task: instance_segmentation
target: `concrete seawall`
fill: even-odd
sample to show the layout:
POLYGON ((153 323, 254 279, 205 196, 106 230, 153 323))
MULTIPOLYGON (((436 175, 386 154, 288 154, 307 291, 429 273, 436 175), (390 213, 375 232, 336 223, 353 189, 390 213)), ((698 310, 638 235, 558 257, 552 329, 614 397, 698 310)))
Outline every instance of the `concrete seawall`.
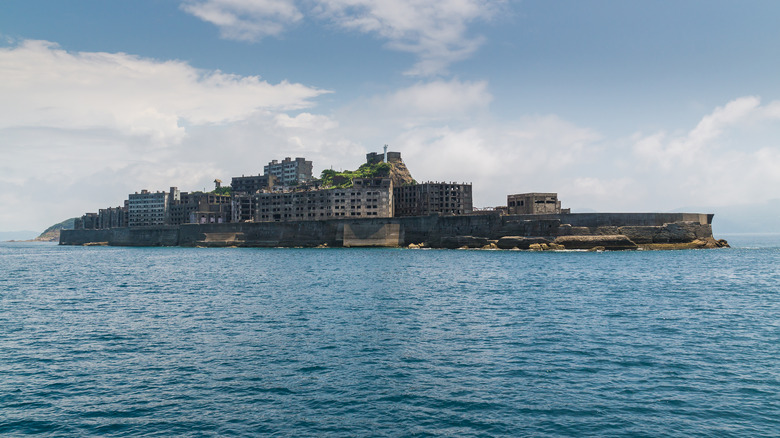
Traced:
POLYGON ((334 247, 396 247, 422 243, 434 247, 446 247, 448 241, 460 236, 476 236, 482 239, 496 240, 506 236, 537 237, 553 240, 561 236, 606 235, 624 235, 638 243, 677 243, 712 237, 711 223, 713 215, 693 213, 600 213, 545 215, 502 215, 492 213, 466 216, 439 216, 357 219, 337 219, 317 221, 209 224, 189 224, 178 226, 134 228, 120 228, 97 230, 62 230, 59 244, 76 245, 103 242, 113 246, 198 246, 215 247, 236 246, 259 247, 309 247, 323 245, 334 247))

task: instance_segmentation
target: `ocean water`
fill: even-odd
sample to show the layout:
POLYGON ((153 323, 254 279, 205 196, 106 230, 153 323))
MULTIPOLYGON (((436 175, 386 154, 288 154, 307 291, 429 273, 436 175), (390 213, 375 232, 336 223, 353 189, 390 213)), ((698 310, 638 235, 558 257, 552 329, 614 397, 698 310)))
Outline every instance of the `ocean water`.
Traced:
POLYGON ((233 249, 74 247, 26 243, 0 243, 0 436, 460 436, 681 436, 780 437, 780 236, 726 236, 735 248, 718 250, 606 252, 602 253, 372 249, 233 249))

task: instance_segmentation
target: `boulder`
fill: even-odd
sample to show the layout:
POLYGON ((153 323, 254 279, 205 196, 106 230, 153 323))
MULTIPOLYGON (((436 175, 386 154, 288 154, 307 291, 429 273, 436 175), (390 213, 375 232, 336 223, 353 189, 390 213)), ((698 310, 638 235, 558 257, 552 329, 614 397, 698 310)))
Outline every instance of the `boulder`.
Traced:
POLYGON ((595 235, 591 236, 561 236, 557 238, 554 243, 559 245, 563 245, 566 249, 582 249, 586 250, 597 247, 603 247, 607 250, 625 250, 636 249, 638 246, 625 235, 595 235))

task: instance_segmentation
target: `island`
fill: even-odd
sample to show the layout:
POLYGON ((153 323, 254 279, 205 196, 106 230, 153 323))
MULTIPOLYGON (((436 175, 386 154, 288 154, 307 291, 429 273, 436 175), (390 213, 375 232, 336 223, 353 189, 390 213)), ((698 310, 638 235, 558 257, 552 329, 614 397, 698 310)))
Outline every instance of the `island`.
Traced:
POLYGON ((177 187, 155 192, 144 190, 130 194, 122 206, 106 208, 76 219, 73 230, 61 230, 59 244, 68 245, 227 247, 382 247, 532 250, 615 250, 721 248, 729 246, 725 240, 716 240, 712 233, 712 213, 574 213, 562 207, 556 193, 536 192, 508 194, 506 205, 480 209, 473 207, 471 184, 454 182, 416 182, 398 152, 388 152, 386 145, 383 153, 368 153, 364 164, 354 171, 324 170, 318 178, 312 178, 312 162, 302 158, 274 160, 264 167, 263 174, 233 177, 229 187, 217 178, 212 192, 181 192, 177 187))

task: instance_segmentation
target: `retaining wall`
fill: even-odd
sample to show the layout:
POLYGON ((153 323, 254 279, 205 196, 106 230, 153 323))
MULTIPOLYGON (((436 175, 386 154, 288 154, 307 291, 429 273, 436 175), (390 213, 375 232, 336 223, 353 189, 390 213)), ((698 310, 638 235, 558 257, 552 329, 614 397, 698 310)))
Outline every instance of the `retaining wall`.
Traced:
POLYGON ((696 229, 696 236, 710 235, 712 215, 683 213, 598 213, 547 215, 516 215, 502 216, 497 213, 465 216, 445 216, 435 215, 415 217, 348 219, 316 221, 206 224, 187 224, 177 227, 121 228, 102 230, 62 230, 60 243, 66 245, 79 245, 92 242, 106 242, 110 245, 123 246, 247 246, 255 247, 332 246, 367 246, 392 247, 423 243, 436 247, 442 246, 442 240, 457 236, 476 236, 489 239, 498 239, 505 236, 539 237, 550 238, 568 234, 603 234, 616 233, 608 227, 635 227, 635 234, 652 232, 646 227, 661 227, 670 223, 687 223, 696 229))

